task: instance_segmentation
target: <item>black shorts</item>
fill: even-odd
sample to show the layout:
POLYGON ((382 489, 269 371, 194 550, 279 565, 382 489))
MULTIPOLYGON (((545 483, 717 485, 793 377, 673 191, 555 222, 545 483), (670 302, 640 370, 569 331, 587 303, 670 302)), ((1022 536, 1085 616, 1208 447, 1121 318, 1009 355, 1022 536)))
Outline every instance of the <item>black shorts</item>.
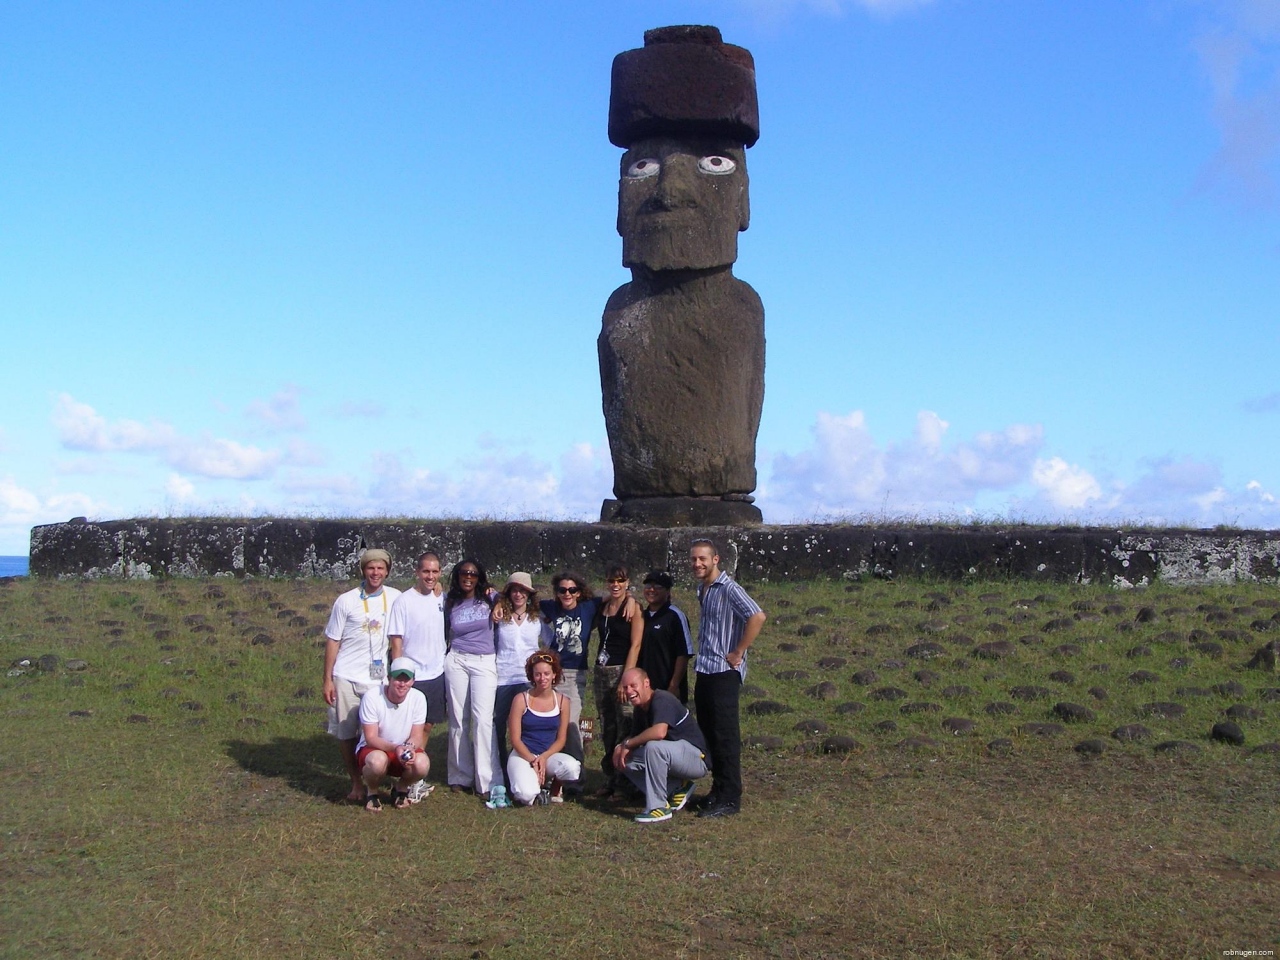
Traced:
POLYGON ((446 695, 444 674, 435 678, 416 681, 413 687, 423 693, 427 702, 426 722, 432 725, 446 722, 446 695))

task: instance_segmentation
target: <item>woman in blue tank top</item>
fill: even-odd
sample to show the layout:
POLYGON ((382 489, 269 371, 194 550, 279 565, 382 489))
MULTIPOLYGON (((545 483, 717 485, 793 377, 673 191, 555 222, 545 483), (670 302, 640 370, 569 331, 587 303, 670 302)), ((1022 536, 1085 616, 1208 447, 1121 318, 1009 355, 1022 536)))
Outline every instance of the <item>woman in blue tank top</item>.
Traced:
POLYGON ((565 781, 577 781, 581 775, 581 763, 563 751, 567 737, 570 713, 568 698, 553 689, 563 676, 559 656, 553 651, 540 650, 531 655, 526 662, 526 673, 531 689, 513 700, 508 720, 508 734, 512 750, 506 767, 512 795, 519 804, 531 805, 543 789, 548 790, 551 803, 563 802, 563 785, 565 781))

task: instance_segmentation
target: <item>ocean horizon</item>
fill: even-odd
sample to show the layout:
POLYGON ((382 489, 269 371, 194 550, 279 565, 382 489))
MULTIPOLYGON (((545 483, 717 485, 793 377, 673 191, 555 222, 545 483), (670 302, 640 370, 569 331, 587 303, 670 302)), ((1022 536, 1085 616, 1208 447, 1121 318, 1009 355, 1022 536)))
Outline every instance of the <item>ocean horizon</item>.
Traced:
POLYGON ((0 556, 0 577, 27 576, 29 572, 29 556, 0 556))

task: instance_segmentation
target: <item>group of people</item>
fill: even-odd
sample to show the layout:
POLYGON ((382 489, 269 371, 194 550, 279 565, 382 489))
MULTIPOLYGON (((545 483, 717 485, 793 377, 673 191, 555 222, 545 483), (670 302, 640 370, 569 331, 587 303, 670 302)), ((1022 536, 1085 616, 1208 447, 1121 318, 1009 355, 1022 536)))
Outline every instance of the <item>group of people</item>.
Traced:
POLYGON ((581 715, 589 678, 595 699, 604 781, 596 796, 623 800, 629 788, 644 793, 644 809, 637 822, 662 822, 692 802, 704 818, 736 815, 741 801, 739 695, 747 673, 746 655, 767 617, 740 585, 721 570, 716 544, 700 539, 690 547, 690 568, 697 582, 700 613, 696 655, 685 614, 671 604, 672 575, 655 569, 643 578, 643 605, 632 595, 629 571, 619 563, 607 568, 605 593, 597 597, 583 577, 567 570, 552 577, 553 597, 540 599, 528 573, 514 572, 499 591, 480 562, 469 557, 453 565, 446 590, 439 555, 426 551, 416 561, 413 587, 402 592, 386 584, 392 561, 385 549, 367 549, 360 555, 361 584, 337 597, 326 627, 323 691, 329 710, 329 732, 337 739, 351 786, 348 798, 371 812, 418 803, 432 791, 426 747, 432 726, 448 719, 447 783, 453 792, 472 792, 492 802, 501 788, 519 804, 563 802, 565 792, 580 790, 583 756, 581 715), (711 792, 695 799, 694 782, 711 772, 711 792), (693 660, 695 717, 688 708, 688 663, 693 660), (592 670, 591 635, 598 637, 592 670), (390 798, 379 792, 390 779, 390 798))

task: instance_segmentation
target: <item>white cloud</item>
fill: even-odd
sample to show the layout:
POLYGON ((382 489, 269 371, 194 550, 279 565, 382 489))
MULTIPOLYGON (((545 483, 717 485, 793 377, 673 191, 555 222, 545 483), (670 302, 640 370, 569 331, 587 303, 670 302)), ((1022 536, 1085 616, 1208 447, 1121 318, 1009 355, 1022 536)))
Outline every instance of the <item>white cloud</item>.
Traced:
POLYGON ((30 522, 38 515, 41 509, 41 501, 34 493, 17 485, 11 475, 0 479, 0 523, 8 524, 30 522))
POLYGON ((511 449, 489 436, 478 455, 445 470, 407 466, 400 456, 386 453, 374 456, 365 475, 335 474, 316 476, 295 471, 278 485, 296 511, 329 515, 402 515, 426 517, 580 519, 598 518, 601 501, 611 494, 611 463, 607 449, 582 442, 567 449, 555 465, 523 450, 511 449))
POLYGON ((251 480, 264 478, 272 474, 282 458, 279 450, 266 450, 227 439, 204 436, 197 439, 184 437, 170 424, 154 420, 149 424, 127 419, 108 421, 93 408, 64 393, 57 398, 52 419, 62 445, 69 449, 92 453, 122 452, 155 455, 168 465, 184 472, 211 478, 251 480))
POLYGON ((1001 431, 979 433, 970 441, 943 448, 949 424, 932 411, 920 411, 912 440, 879 447, 870 434, 861 410, 842 417, 819 412, 812 448, 795 455, 779 454, 773 458, 771 473, 760 491, 761 506, 773 518, 781 520, 872 514, 883 516, 943 516, 965 511, 981 492, 1008 489, 1027 480, 1042 442, 1042 429, 1035 425, 1014 425, 1001 431))
POLYGON ((36 525, 65 521, 76 516, 96 516, 104 513, 104 506, 88 495, 76 492, 41 495, 19 485, 12 476, 2 476, 0 480, 0 552, 19 551, 24 554, 28 549, 30 528, 36 525))
POLYGON ((269 432, 298 432, 306 429, 307 423, 299 408, 298 401, 301 390, 294 384, 286 384, 282 389, 266 399, 253 399, 245 410, 245 415, 261 424, 269 432))
POLYGON ((1058 456, 1047 459, 1038 459, 1033 466, 1031 480, 1053 506, 1062 510, 1078 510, 1102 497, 1102 489, 1098 482, 1089 472, 1078 466, 1069 464, 1058 456))
POLYGON ((260 479, 271 474, 281 459, 280 451, 264 450, 225 439, 205 438, 198 442, 184 442, 168 452, 167 461, 172 466, 204 477, 224 479, 260 479))
POLYGON ((1099 478, 1083 466, 1054 455, 1039 455, 1045 440, 1040 426, 1016 425, 947 445, 948 423, 932 411, 920 411, 912 439, 880 445, 872 438, 861 410, 843 416, 820 413, 813 429, 813 444, 798 454, 777 454, 760 485, 759 504, 768 522, 867 518, 928 520, 981 516, 1038 522, 1206 527, 1222 525, 1271 529, 1280 526, 1280 499, 1256 479, 1239 488, 1225 481, 1218 466, 1188 457, 1148 461, 1133 481, 1099 478))
POLYGON ((1132 524, 1202 528, 1222 525, 1270 529, 1280 526, 1280 501, 1255 479, 1237 488, 1225 481, 1218 466, 1188 457, 1150 460, 1134 481, 1099 482, 1079 467, 1069 467, 1055 457, 1045 462, 1036 494, 1027 500, 1010 499, 1010 512, 1015 515, 1085 524, 1132 524))
POLYGON ((52 418, 62 444, 69 449, 92 452, 110 452, 114 451, 145 452, 163 450, 180 439, 172 426, 155 420, 149 425, 133 420, 120 420, 110 423, 91 406, 81 403, 65 393, 58 396, 52 418))
POLYGON ((195 487, 191 482, 181 475, 174 473, 169 476, 164 488, 166 496, 171 502, 179 504, 193 500, 195 493, 195 487))

